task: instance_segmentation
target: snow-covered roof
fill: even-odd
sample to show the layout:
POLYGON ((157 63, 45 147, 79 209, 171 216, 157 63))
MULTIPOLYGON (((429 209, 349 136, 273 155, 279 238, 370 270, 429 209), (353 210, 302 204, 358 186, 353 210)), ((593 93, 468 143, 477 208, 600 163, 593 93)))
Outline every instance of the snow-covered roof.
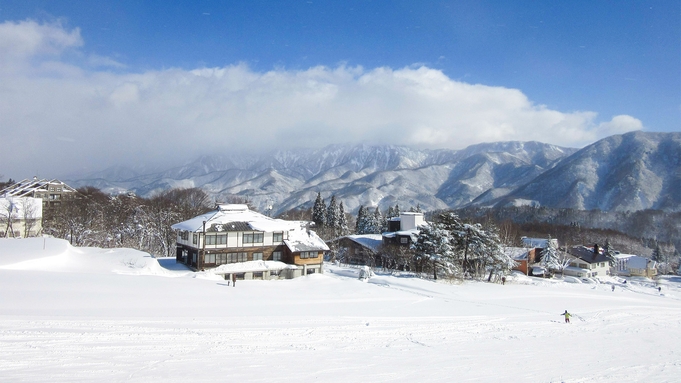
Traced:
POLYGON ((623 254, 618 254, 617 258, 625 261, 626 268, 631 269, 638 269, 655 268, 658 263, 648 258, 643 257, 635 255, 628 255, 628 257, 619 257, 623 254))
POLYGON ((564 268, 564 271, 572 271, 582 273, 589 273, 590 271, 586 269, 573 266, 569 266, 564 268))
POLYGON ((268 261, 259 260, 255 261, 252 261, 224 264, 217 267, 211 270, 212 273, 220 275, 221 274, 241 273, 248 272, 257 272, 281 270, 291 268, 297 268, 297 266, 288 264, 278 261, 268 261))
POLYGON ((413 229, 409 230, 402 230, 394 232, 386 232, 381 235, 384 237, 389 238, 393 238, 396 236, 409 236, 413 242, 416 242, 420 233, 420 229, 413 229))
POLYGON ((61 187, 61 192, 72 193, 76 192, 75 189, 56 179, 51 180, 34 178, 32 179, 26 179, 9 186, 2 190, 0 192, 3 196, 18 196, 16 197, 32 196, 33 192, 38 190, 45 191, 49 191, 50 186, 61 187))
POLYGON ((517 247, 504 247, 502 250, 503 253, 508 256, 515 260, 520 260, 527 259, 528 254, 528 250, 527 248, 517 247))
POLYGON ((253 211, 249 210, 246 205, 238 204, 225 204, 223 205, 218 205, 216 210, 206 213, 182 222, 172 225, 172 229, 196 232, 202 232, 204 221, 206 225, 206 231, 232 231, 238 229, 237 225, 247 230, 267 232, 289 231, 305 227, 310 223, 306 221, 288 221, 279 219, 275 219, 253 211), (244 223, 249 227, 243 227, 244 223))
POLYGON ((323 240, 313 231, 302 228, 289 231, 289 238, 283 241, 292 252, 311 251, 316 251, 320 250, 327 251, 330 249, 323 240))
POLYGON ((378 250, 382 243, 382 234, 363 234, 359 235, 349 235, 345 237, 359 244, 364 247, 369 249, 375 252, 378 250))

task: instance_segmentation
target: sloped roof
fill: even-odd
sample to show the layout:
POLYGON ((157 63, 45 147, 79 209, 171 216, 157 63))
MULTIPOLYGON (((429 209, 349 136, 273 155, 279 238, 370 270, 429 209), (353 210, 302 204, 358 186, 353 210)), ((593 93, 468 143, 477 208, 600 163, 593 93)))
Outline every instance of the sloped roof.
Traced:
POLYGON ((291 252, 311 251, 317 251, 321 250, 328 252, 329 248, 325 242, 313 231, 303 228, 300 228, 289 231, 289 238, 284 240, 284 242, 291 252))
POLYGON ((360 235, 349 235, 345 237, 358 244, 374 252, 378 251, 378 250, 382 243, 382 234, 362 234, 360 235))
POLYGON ((32 179, 25 179, 12 185, 11 185, 0 191, 0 195, 7 196, 16 196, 18 197, 31 196, 35 191, 40 190, 49 191, 49 186, 57 186, 62 188, 62 192, 70 193, 77 192, 75 189, 56 179, 51 180, 34 178, 32 179))
POLYGON ((590 249, 584 246, 575 246, 577 247, 572 247, 569 251, 570 254, 590 264, 604 262, 609 262, 609 258, 601 253, 596 254, 590 249))
POLYGON ((515 260, 520 260, 527 259, 528 253, 529 250, 527 248, 517 247, 504 247, 502 250, 503 253, 508 256, 515 260))
POLYGON ((217 209, 182 222, 172 225, 172 229, 196 232, 202 232, 204 220, 206 224, 206 231, 226 231, 261 231, 265 232, 288 231, 298 228, 304 227, 310 224, 306 221, 287 221, 279 219, 275 219, 253 211, 249 210, 246 205, 234 204, 227 205, 218 205, 217 209))

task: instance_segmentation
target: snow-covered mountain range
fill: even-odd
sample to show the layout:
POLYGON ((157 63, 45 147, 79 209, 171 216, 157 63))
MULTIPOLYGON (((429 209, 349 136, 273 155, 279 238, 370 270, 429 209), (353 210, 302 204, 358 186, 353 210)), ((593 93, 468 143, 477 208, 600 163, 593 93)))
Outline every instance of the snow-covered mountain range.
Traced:
POLYGON ((220 201, 234 195, 246 198, 261 210, 271 205, 276 213, 303 206, 310 206, 319 191, 325 199, 333 195, 345 204, 346 211, 354 211, 361 206, 378 206, 382 209, 399 204, 403 209, 418 205, 427 210, 464 207, 471 204, 503 206, 525 204, 582 209, 635 210, 650 208, 681 211, 681 133, 657 133, 633 132, 606 138, 580 150, 535 142, 502 142, 473 145, 462 150, 420 150, 396 146, 334 145, 319 149, 280 150, 269 154, 204 156, 183 166, 165 170, 148 172, 118 167, 81 177, 72 177, 65 181, 75 187, 91 185, 108 192, 129 191, 144 195, 175 187, 201 187, 220 201))

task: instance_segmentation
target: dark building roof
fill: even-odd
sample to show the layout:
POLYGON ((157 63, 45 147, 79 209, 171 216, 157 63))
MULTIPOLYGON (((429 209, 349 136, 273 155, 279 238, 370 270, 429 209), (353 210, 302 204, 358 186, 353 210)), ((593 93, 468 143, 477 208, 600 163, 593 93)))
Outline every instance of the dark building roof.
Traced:
POLYGON ((210 228, 206 228, 206 232, 224 232, 235 231, 239 232, 248 231, 254 231, 254 229, 250 226, 248 222, 234 221, 235 222, 230 222, 222 224, 213 224, 210 228))
POLYGON ((584 246, 575 246, 570 249, 569 252, 572 255, 590 264, 604 262, 610 262, 607 256, 601 253, 595 254, 593 250, 584 246))

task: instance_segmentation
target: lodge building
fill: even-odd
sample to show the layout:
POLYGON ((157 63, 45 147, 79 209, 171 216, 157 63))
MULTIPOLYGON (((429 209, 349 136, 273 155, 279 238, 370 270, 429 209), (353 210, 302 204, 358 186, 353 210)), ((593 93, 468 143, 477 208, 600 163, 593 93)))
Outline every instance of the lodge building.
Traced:
POLYGON ((226 279, 234 277, 240 279, 265 279, 294 278, 298 276, 323 272, 322 264, 325 252, 329 250, 325 242, 310 229, 311 222, 274 219, 248 209, 247 205, 235 204, 218 204, 215 210, 172 226, 177 233, 176 252, 176 261, 184 264, 194 270, 214 269, 216 274, 224 274, 226 279))

